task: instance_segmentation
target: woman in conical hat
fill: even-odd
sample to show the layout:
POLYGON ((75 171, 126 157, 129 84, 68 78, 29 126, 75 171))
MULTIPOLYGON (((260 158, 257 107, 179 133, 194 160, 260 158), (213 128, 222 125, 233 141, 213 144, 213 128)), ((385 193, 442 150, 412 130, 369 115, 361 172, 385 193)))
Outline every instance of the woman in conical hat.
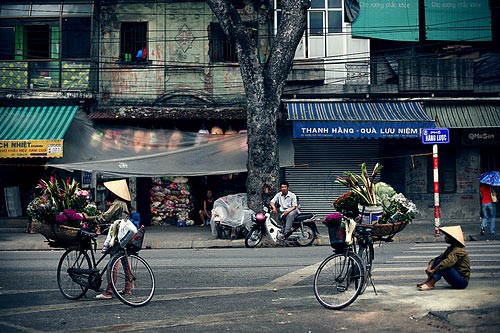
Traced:
POLYGON ((425 271, 427 275, 427 280, 422 283, 417 284, 417 288, 422 291, 434 289, 435 283, 443 277, 450 285, 452 288, 459 289, 465 289, 468 284, 470 276, 470 259, 465 249, 465 243, 462 230, 460 226, 452 226, 448 227, 443 227, 439 229, 445 234, 445 242, 451 245, 439 256, 430 261, 425 271))
MULTIPOLYGON (((111 202, 111 204, 106 211, 99 215, 95 216, 88 216, 84 213, 86 219, 93 220, 100 224, 112 224, 116 221, 130 218, 129 217, 129 212, 128 203, 131 199, 130 193, 125 179, 104 182, 104 186, 111 192, 105 200, 111 202)), ((109 230, 108 237, 107 237, 102 250, 103 254, 107 252, 113 241, 113 237, 116 233, 117 229, 116 225, 112 225, 109 230)), ((112 290, 109 281, 106 290, 101 294, 95 296, 95 299, 112 299, 112 290)), ((125 288, 125 292, 131 292, 132 284, 126 281, 125 288)))

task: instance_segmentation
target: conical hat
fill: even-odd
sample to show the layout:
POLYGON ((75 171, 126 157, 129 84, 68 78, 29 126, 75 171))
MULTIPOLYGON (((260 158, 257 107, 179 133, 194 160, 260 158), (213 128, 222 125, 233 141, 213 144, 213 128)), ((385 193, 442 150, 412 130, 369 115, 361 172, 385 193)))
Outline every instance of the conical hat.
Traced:
POLYGON ((438 229, 442 231, 442 232, 451 237, 460 243, 464 246, 465 246, 465 243, 462 230, 460 226, 450 226, 448 227, 442 227, 438 229))
POLYGON ((104 186, 113 193, 119 197, 127 201, 131 201, 131 198, 127 183, 125 179, 120 180, 104 182, 104 186))

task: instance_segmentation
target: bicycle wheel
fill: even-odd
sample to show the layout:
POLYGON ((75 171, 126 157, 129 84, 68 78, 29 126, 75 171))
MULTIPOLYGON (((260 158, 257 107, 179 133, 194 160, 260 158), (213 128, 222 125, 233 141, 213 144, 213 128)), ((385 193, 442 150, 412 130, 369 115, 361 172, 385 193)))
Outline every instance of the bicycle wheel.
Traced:
POLYGON ((302 228, 298 228, 294 233, 294 234, 298 232, 299 236, 296 240, 296 243, 300 246, 310 246, 315 241, 316 235, 312 228, 311 227, 307 225, 303 225, 303 227, 302 228))
POLYGON ((86 251, 76 250, 67 250, 62 256, 59 262, 57 270, 57 280, 58 286, 62 294, 68 299, 75 300, 80 298, 85 295, 89 288, 81 285, 76 281, 79 281, 83 284, 87 283, 89 275, 87 274, 73 274, 72 270, 74 269, 91 270, 91 261, 89 256, 86 251))
POLYGON ((130 306, 137 307, 145 305, 152 299, 155 289, 155 279, 152 270, 147 262, 142 258, 133 254, 128 255, 120 254, 112 258, 108 268, 107 276, 114 294, 124 303, 130 306))
POLYGON ((373 244, 368 244, 360 243, 358 249, 358 254, 360 258, 364 260, 365 268, 365 277, 363 287, 361 290, 361 295, 365 291, 369 281, 370 278, 371 280, 371 274, 372 264, 374 257, 374 253, 373 244))
POLYGON ((334 254, 326 258, 319 266, 315 274, 313 283, 315 295, 320 304, 329 309, 337 310, 348 306, 357 298, 364 283, 364 270, 363 265, 358 256, 353 253, 346 254, 334 254))
POLYGON ((250 231, 245 238, 245 246, 248 248, 253 248, 260 244, 261 241, 263 236, 262 231, 260 228, 255 228, 250 231))

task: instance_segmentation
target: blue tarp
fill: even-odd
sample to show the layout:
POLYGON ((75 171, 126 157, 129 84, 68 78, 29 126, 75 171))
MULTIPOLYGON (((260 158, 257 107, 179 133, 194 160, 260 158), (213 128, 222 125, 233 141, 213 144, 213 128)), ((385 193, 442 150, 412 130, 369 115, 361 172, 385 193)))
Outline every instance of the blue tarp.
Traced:
POLYGON ((422 128, 435 128, 434 122, 426 113, 420 102, 391 102, 369 103, 323 102, 298 103, 286 102, 289 120, 293 121, 293 138, 365 138, 369 139, 388 138, 420 138, 422 128))

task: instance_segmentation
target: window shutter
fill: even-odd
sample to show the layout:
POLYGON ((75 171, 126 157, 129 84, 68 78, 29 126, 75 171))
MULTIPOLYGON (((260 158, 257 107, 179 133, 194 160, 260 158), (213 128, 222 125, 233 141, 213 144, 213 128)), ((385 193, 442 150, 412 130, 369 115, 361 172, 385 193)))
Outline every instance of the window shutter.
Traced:
POLYGON ((219 24, 215 22, 211 22, 209 28, 208 35, 209 33, 209 53, 211 62, 220 62, 224 61, 223 57, 224 41, 224 33, 222 29, 219 24))

